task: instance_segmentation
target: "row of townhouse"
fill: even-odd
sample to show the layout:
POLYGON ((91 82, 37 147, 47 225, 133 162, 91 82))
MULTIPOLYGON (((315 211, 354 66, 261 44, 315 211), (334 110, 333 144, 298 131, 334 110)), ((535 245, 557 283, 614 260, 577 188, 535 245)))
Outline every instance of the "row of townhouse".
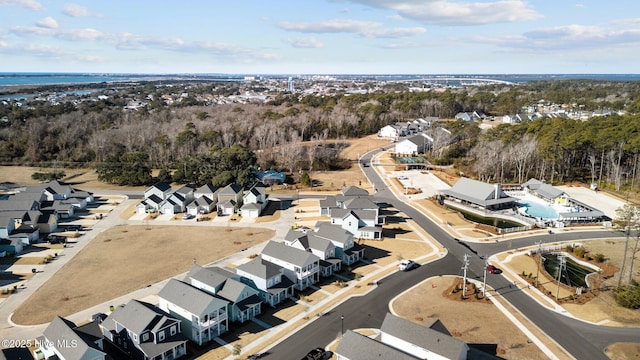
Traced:
POLYGON ((221 188, 215 186, 211 184, 206 184, 198 188, 191 185, 185 185, 174 191, 167 182, 159 182, 144 190, 144 200, 136 205, 136 213, 141 214, 160 212, 158 213, 173 215, 177 213, 187 213, 191 215, 205 214, 216 211, 221 215, 230 215, 239 211, 242 217, 257 218, 266 206, 268 202, 265 188, 257 183, 245 192, 240 185, 233 183, 221 188))
POLYGON ((54 181, 35 186, 28 186, 0 201, 0 251, 16 254, 23 251, 24 246, 38 242, 42 235, 57 231, 59 220, 75 216, 76 212, 84 209, 95 200, 92 193, 72 188, 71 186, 54 181))
MULTIPOLYGON (((232 323, 243 323, 262 314, 262 304, 275 307, 299 291, 307 289, 324 277, 329 277, 341 269, 343 263, 347 266, 364 259, 364 248, 355 242, 353 234, 340 225, 327 222, 319 222, 314 231, 289 231, 282 242, 269 241, 260 254, 232 270, 218 267, 205 267, 195 264, 183 279, 170 279, 158 294, 158 304, 154 305, 136 300, 118 306, 107 316, 97 316, 92 325, 86 324, 80 327, 62 318, 56 318, 45 331, 39 350, 47 358, 54 354, 61 359, 85 359, 89 352, 94 359, 103 359, 107 356, 100 340, 86 342, 74 352, 66 353, 69 349, 56 349, 61 339, 57 334, 69 334, 97 328, 103 338, 129 357, 144 360, 151 359, 158 360, 173 359, 186 354, 187 341, 202 345, 213 340, 229 330, 232 323), (59 331, 58 327, 66 327, 64 332, 59 331)), ((355 201, 364 203, 366 190, 350 186, 334 201, 335 205, 351 204, 355 201)), ((367 203, 366 208, 372 207, 371 203, 367 203)))
POLYGON ((382 138, 386 138, 396 140, 399 138, 416 134, 422 132, 431 127, 432 123, 439 121, 439 117, 429 117, 425 118, 420 118, 413 121, 402 122, 398 122, 384 126, 378 132, 378 136, 382 138))

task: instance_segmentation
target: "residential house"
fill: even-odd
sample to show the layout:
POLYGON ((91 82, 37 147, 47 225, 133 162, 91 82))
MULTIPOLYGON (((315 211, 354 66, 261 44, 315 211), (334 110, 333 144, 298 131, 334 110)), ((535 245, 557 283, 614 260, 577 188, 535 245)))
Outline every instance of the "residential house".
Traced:
POLYGON ((181 327, 182 331, 185 336, 199 345, 212 340, 228 330, 229 326, 229 318, 227 312, 229 305, 228 301, 206 292, 189 284, 172 278, 162 289, 158 294, 158 298, 159 302, 158 307, 181 321, 181 327))
POLYGON ((181 333, 181 321, 170 316, 162 310, 151 304, 133 299, 125 305, 117 306, 113 312, 100 324, 104 338, 129 357, 138 360, 164 360, 175 359, 186 355, 187 338, 181 333))
POLYGON ((22 253, 23 249, 23 242, 18 238, 4 238, 0 237, 0 252, 4 252, 7 254, 18 254, 22 253))
POLYGON ((378 132, 378 136, 383 138, 396 139, 398 138, 406 135, 403 128, 401 126, 394 124, 390 124, 381 128, 378 132))
POLYGON ((228 315, 229 320, 242 323, 260 314, 262 301, 259 295, 259 291, 246 284, 241 282, 241 277, 233 272, 217 267, 205 268, 194 264, 184 280, 184 281, 199 289, 226 300, 229 302, 228 315))
POLYGON ((431 143, 428 137, 423 134, 418 134, 403 140, 395 144, 395 153, 401 155, 413 156, 419 154, 423 154, 431 147, 431 143))
POLYGON ((457 120, 466 121, 466 122, 470 122, 474 120, 471 113, 464 112, 460 112, 456 114, 454 118, 457 120))
POLYGON ((197 198, 206 197, 212 200, 218 201, 217 200, 218 196, 217 195, 221 188, 215 186, 210 183, 209 183, 197 188, 194 192, 194 196, 197 200, 197 198))
POLYGON ((0 211, 0 238, 8 238, 11 233, 15 230, 16 226, 16 215, 12 214, 8 215, 0 211))
POLYGON ((369 193, 365 190, 356 186, 350 186, 342 189, 340 194, 338 195, 329 196, 324 199, 320 199, 320 214, 326 216, 330 216, 331 210, 339 208, 344 208, 344 202, 357 197, 368 197, 369 193))
POLYGON ((289 297, 294 295, 294 285, 296 284, 283 274, 284 272, 282 267, 271 263, 259 257, 253 259, 236 267, 236 273, 242 277, 241 281, 248 284, 259 291, 259 295, 263 302, 272 307, 274 307, 285 300, 289 297))
POLYGON ((194 198, 196 199, 190 203, 186 207, 186 212, 191 215, 196 216, 199 214, 208 214, 214 210, 217 203, 217 198, 213 200, 207 196, 202 196, 194 198))
POLYGON ((217 207, 219 215, 232 215, 241 205, 243 193, 241 186, 235 183, 231 183, 223 188, 218 194, 218 200, 217 207))
POLYGON ((379 206, 372 201, 369 197, 355 196, 349 196, 337 201, 339 207, 331 209, 329 214, 332 224, 340 225, 358 238, 373 239, 382 239, 382 229, 381 225, 385 223, 385 217, 379 215, 379 206))
POLYGON ((320 275, 323 277, 329 277, 340 270, 342 261, 335 256, 335 246, 332 241, 324 237, 318 236, 314 232, 308 231, 304 233, 296 230, 289 230, 283 242, 285 245, 289 246, 312 253, 320 258, 320 275))
POLYGON ((149 197, 147 197, 142 201, 136 205, 136 213, 141 214, 145 214, 151 212, 159 212, 165 200, 165 199, 158 196, 152 193, 149 197))
POLYGON ((254 218, 258 218, 268 203, 267 197, 266 190, 264 186, 258 186, 258 183, 257 183, 249 189, 243 196, 243 205, 240 210, 241 217, 254 218))
POLYGON ((347 266, 351 265, 363 259, 365 248, 354 241, 354 235, 340 226, 332 224, 329 222, 317 222, 316 227, 314 232, 315 236, 325 238, 333 243, 335 250, 334 256, 342 261, 347 266))
POLYGON ((289 278, 295 285, 296 289, 303 290, 309 287, 319 281, 320 271, 320 259, 318 256, 306 251, 291 247, 279 242, 269 241, 264 248, 260 255, 262 259, 274 264, 283 268, 283 274, 289 278))
MULTIPOLYGON (((380 329, 380 335, 374 339, 348 330, 344 335, 335 351, 338 360, 366 360, 376 358, 406 360, 413 359, 448 360, 466 360, 470 351, 469 345, 453 337, 440 321, 436 320, 428 326, 420 325, 388 313, 385 318, 380 329)), ((484 354, 483 358, 495 358, 490 355, 484 354)))
POLYGON ((171 187, 168 183, 160 181, 149 187, 144 191, 144 198, 147 199, 154 195, 161 199, 161 200, 165 200, 171 193, 171 187))
POLYGON ((37 338, 35 344, 38 346, 34 353, 37 359, 39 353, 46 359, 75 360, 93 360, 106 359, 107 357, 104 351, 102 334, 99 326, 97 322, 93 321, 81 326, 59 316, 56 316, 43 332, 43 336, 37 338))

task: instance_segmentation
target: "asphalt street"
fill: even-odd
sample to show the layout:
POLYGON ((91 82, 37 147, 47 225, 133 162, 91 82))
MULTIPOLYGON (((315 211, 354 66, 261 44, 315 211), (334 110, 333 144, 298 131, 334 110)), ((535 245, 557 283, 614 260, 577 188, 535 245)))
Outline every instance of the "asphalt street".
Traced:
MULTIPOLYGON (((385 315, 389 311, 388 304, 395 297, 407 289, 430 277, 442 275, 460 275, 465 255, 469 256, 468 277, 481 280, 485 264, 485 257, 519 247, 530 246, 537 242, 578 241, 585 239, 621 236, 619 233, 608 231, 586 231, 525 237, 506 241, 486 244, 468 243, 456 239, 423 214, 396 197, 384 184, 378 173, 371 167, 364 167, 365 174, 376 187, 375 201, 386 203, 410 217, 421 227, 430 234, 448 250, 448 255, 442 259, 420 267, 410 272, 395 273, 383 279, 378 287, 366 295, 349 299, 296 333, 269 349, 266 357, 276 359, 300 359, 311 349, 318 347, 325 347, 333 341, 346 329, 371 328, 379 328, 385 315)), ((488 276, 487 283, 544 332, 577 359, 608 359, 604 352, 605 347, 614 342, 637 342, 640 338, 640 328, 618 328, 601 326, 581 321, 545 308, 503 276, 488 276)), ((363 162, 368 163, 378 150, 367 154, 362 158, 363 162)))

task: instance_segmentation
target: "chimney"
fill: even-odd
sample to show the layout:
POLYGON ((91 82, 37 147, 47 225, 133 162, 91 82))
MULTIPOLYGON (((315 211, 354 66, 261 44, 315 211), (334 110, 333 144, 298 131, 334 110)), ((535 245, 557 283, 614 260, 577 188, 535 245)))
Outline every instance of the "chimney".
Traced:
POLYGON ((501 184, 497 183, 495 184, 494 185, 494 199, 499 199, 500 197, 501 188, 501 184))

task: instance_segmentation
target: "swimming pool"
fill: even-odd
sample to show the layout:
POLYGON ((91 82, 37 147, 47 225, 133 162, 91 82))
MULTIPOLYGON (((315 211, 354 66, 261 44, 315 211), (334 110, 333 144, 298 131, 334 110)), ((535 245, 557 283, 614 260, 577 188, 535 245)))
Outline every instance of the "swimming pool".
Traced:
POLYGON ((524 211, 527 215, 538 218, 547 219, 558 219, 558 214, 554 208, 548 205, 537 202, 531 201, 519 200, 518 202, 519 206, 524 207, 524 211))

